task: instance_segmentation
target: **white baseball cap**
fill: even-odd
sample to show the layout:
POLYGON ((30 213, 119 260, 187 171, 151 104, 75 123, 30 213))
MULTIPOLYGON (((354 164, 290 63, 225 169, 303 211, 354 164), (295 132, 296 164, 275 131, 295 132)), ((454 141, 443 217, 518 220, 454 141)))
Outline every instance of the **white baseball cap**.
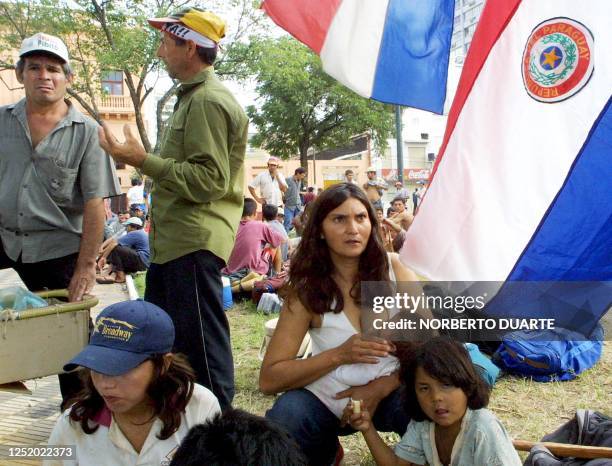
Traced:
POLYGON ((125 224, 123 225, 135 225, 141 227, 143 226, 143 223, 141 219, 137 217, 131 217, 123 223, 125 224))
POLYGON ((64 42, 58 37, 42 33, 38 33, 23 40, 20 48, 19 55, 21 57, 36 51, 45 52, 52 54, 64 61, 65 63, 69 63, 69 55, 68 50, 64 42))

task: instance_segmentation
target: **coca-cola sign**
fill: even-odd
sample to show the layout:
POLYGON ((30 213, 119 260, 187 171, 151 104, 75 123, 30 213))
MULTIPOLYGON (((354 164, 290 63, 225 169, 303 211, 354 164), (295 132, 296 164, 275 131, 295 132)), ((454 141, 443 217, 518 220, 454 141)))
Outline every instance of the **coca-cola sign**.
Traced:
POLYGON ((429 169, 412 169, 410 168, 406 171, 408 171, 407 178, 409 180, 423 180, 425 181, 429 179, 431 173, 429 169))

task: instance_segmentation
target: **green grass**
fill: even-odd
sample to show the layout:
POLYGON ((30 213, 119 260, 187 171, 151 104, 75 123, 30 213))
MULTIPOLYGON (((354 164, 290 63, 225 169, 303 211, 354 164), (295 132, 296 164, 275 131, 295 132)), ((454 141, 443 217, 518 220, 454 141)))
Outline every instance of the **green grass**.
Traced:
POLYGON ((235 371, 235 380, 236 392, 233 405, 259 415, 264 415, 266 410, 272 405, 274 397, 264 396, 258 389, 258 379, 261 362, 258 357, 259 350, 265 334, 264 323, 275 316, 267 316, 260 312, 256 311, 252 302, 237 303, 227 314, 230 321, 235 371))
MULTIPOLYGON (((587 408, 596 410, 611 416, 610 402, 612 393, 612 344, 606 343, 603 356, 596 366, 571 382, 540 383, 520 378, 505 376, 498 381, 492 394, 490 407, 501 420, 512 437, 524 440, 538 440, 544 435, 553 431, 560 425, 573 417, 576 409, 587 408)), ((258 380, 260 364, 258 357, 259 349, 264 337, 264 322, 276 316, 267 316, 257 311, 251 302, 237 303, 227 314, 230 322, 234 355, 236 390, 234 406, 262 416, 273 404, 275 397, 265 396, 258 391, 258 380)), ((358 433, 341 439, 345 452, 345 465, 369 466, 374 464, 363 440, 358 433)), ((398 438, 393 434, 382 434, 389 444, 396 442, 398 438)))

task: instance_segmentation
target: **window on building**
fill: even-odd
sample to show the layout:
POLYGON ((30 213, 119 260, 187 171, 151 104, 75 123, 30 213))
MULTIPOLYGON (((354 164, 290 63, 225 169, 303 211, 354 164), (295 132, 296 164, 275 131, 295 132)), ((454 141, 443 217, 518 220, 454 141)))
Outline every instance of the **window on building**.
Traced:
POLYGON ((123 95, 123 71, 104 71, 102 74, 101 84, 102 82, 102 90, 105 94, 119 96, 123 95))
POLYGON ((451 48, 454 49, 460 45, 461 41, 461 30, 457 30, 459 31, 454 32, 452 36, 451 43, 451 48))
POLYGON ((465 13, 464 14, 464 24, 467 25, 471 25, 475 23, 479 20, 480 15, 482 11, 482 5, 477 5, 469 10, 465 13))

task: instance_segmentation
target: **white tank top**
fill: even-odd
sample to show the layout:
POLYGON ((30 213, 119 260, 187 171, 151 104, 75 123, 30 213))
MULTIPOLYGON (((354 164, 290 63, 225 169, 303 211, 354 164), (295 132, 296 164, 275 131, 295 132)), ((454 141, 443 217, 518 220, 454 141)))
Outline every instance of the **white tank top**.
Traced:
MULTIPOLYGON (((378 364, 353 364, 341 366, 318 379, 305 387, 321 400, 339 418, 342 412, 349 399, 334 400, 335 394, 355 385, 362 385, 376 378, 388 375, 397 368, 397 357, 389 356, 385 358, 379 358, 378 364), (349 378, 354 380, 363 377, 363 383, 354 383, 350 385, 344 382, 349 378)), ((339 346, 352 336, 358 333, 343 310, 338 313, 328 312, 321 315, 321 327, 309 329, 312 342, 312 356, 339 346)), ((392 282, 396 283, 396 278, 391 261, 390 255, 388 253, 389 267, 389 277, 392 282)))

